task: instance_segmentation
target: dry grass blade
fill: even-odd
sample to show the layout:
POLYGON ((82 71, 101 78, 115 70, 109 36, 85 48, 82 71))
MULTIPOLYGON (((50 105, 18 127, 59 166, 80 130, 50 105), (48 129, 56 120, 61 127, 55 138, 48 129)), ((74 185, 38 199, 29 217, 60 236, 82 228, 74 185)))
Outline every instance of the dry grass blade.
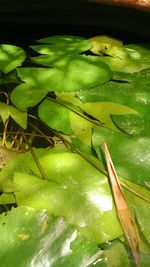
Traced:
POLYGON ((103 149, 106 162, 111 185, 114 199, 116 206, 119 219, 123 229, 125 235, 127 239, 133 255, 135 262, 138 267, 140 266, 140 255, 138 242, 136 232, 136 228, 135 230, 134 224, 129 208, 124 196, 119 180, 112 161, 106 142, 104 142, 103 145, 103 149))
POLYGON ((29 150, 39 170, 43 178, 44 179, 48 180, 48 178, 43 169, 37 156, 36 153, 32 147, 29 143, 27 138, 26 137, 26 136, 23 131, 24 130, 21 130, 22 134, 23 137, 26 142, 27 146, 28 144, 29 150))

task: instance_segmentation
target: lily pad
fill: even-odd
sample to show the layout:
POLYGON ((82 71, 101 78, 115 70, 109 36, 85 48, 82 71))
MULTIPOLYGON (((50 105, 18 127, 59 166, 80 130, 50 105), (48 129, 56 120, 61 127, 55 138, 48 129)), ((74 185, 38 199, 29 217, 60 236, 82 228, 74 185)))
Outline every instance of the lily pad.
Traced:
POLYGON ((31 46, 31 48, 38 52, 42 54, 53 54, 55 53, 61 55, 65 54, 80 53, 86 51, 90 49, 92 45, 88 39, 82 37, 76 36, 72 36, 63 35, 59 36, 50 36, 36 41, 43 44, 35 45, 31 46))
POLYGON ((11 71, 22 64, 22 63, 25 59, 25 53, 23 49, 19 47, 12 45, 0 44, 0 70, 4 72, 5 73, 7 73, 11 71))
POLYGON ((6 194, 4 193, 0 195, 0 205, 13 204, 15 204, 16 203, 14 195, 9 193, 10 194, 6 194))
MULTIPOLYGON (((4 192, 8 193, 16 191, 19 189, 17 185, 13 182, 14 172, 18 171, 23 172, 25 172, 31 174, 31 172, 30 165, 34 163, 34 160, 30 152, 21 153, 17 152, 11 152, 11 154, 10 155, 8 150, 8 153, 4 150, 1 155, 2 157, 6 157, 5 163, 7 163, 2 169, 0 173, 0 189, 4 192)), ((36 149, 35 153, 39 158, 41 155, 45 155, 50 152, 48 151, 50 150, 41 149, 36 149)))
MULTIPOLYGON (((26 205, 35 208, 46 208, 49 213, 57 216, 61 216, 65 217, 67 221, 75 225, 85 236, 89 237, 98 244, 120 236, 122 233, 121 227, 117 216, 107 178, 97 170, 93 166, 80 156, 74 153, 65 152, 67 153, 52 153, 39 159, 39 161, 42 167, 50 181, 46 181, 37 177, 22 173, 16 173, 14 177, 14 182, 18 185, 21 190, 15 193, 18 205, 26 205), (110 222, 113 221, 113 225, 110 230, 110 222)), ((32 164, 31 169, 39 176, 40 174, 36 166, 32 164)))
POLYGON ((144 69, 146 69, 150 67, 150 63, 149 50, 150 46, 149 45, 139 44, 131 44, 129 45, 120 47, 114 46, 107 49, 105 49, 105 54, 110 55, 108 56, 102 56, 98 58, 108 64, 111 69, 111 70, 115 71, 132 73, 134 72, 138 72, 144 69))
POLYGON ((129 54, 132 59, 138 62, 147 63, 149 64, 150 62, 150 44, 144 44, 140 43, 138 44, 131 44, 125 45, 125 47, 129 54))
POLYGON ((56 218, 47 214, 46 210, 37 210, 27 207, 20 207, 14 209, 7 214, 1 214, 0 217, 0 265, 3 267, 10 267, 10 261, 12 266, 19 267, 30 266, 28 267, 39 266, 71 266, 69 267, 83 266, 83 261, 85 266, 90 266, 99 260, 103 261, 102 251, 100 250, 89 240, 80 235, 74 227, 70 225, 62 218, 56 218))
POLYGON ((148 182, 150 178, 149 177, 150 160, 149 156, 150 152, 150 139, 146 137, 132 137, 132 138, 125 134, 120 132, 110 130, 105 128, 101 128, 95 127, 93 134, 92 140, 94 148, 101 161, 102 159, 101 148, 102 142, 107 141, 109 149, 116 168, 117 173, 121 176, 134 182, 141 185, 145 185, 145 182, 148 182))
POLYGON ((0 116, 4 124, 8 119, 10 117, 24 129, 26 129, 27 125, 27 113, 25 112, 21 112, 14 107, 10 105, 6 104, 2 102, 0 102, 0 116))
MULTIPOLYGON (((111 119, 110 114, 129 114, 136 113, 135 110, 129 108, 129 107, 122 105, 110 102, 97 102, 93 103, 85 103, 81 105, 82 109, 88 114, 89 114, 98 120, 102 126, 115 130, 116 130, 116 128, 111 119)), ((70 113, 70 118, 71 126, 74 132, 79 139, 84 143, 85 143, 90 146, 91 145, 92 131, 94 124, 91 123, 87 121, 84 120, 86 119, 79 118, 72 113, 70 113)))
POLYGON ((50 127, 58 131, 62 131, 64 133, 69 135, 73 133, 70 125, 69 116, 69 110, 60 104, 49 100, 44 100, 40 106, 38 111, 40 119, 50 127))
POLYGON ((85 91, 76 92, 76 96, 78 96, 81 101, 86 102, 111 102, 121 104, 129 107, 144 115, 144 113, 147 117, 150 111, 150 92, 149 88, 150 80, 150 69, 148 69, 140 72, 131 74, 123 73, 118 73, 118 72, 113 74, 113 81, 109 81, 105 84, 102 85, 95 88, 89 89, 85 91))
POLYGON ((136 205, 135 207, 135 211, 139 225, 142 233, 144 234, 145 238, 147 241, 149 245, 149 251, 150 249, 150 226, 149 222, 150 212, 150 206, 149 204, 149 208, 144 206, 136 205))
POLYGON ((121 130, 128 134, 132 136, 133 135, 147 136, 150 137, 150 129, 149 124, 150 126, 150 121, 143 116, 144 115, 138 114, 129 114, 127 115, 111 115, 111 117, 116 126, 121 130))
POLYGON ((11 85, 9 84, 17 85, 19 82, 20 84, 20 82, 17 76, 16 71, 17 70, 14 70, 10 72, 5 74, 1 71, 0 72, 0 85, 5 85, 3 84, 11 85))
POLYGON ((101 62, 94 57, 77 55, 75 56, 62 56, 64 57, 54 56, 52 58, 50 64, 53 68, 21 68, 17 70, 20 78, 24 83, 19 85, 13 90, 11 95, 11 99, 14 105, 21 110, 25 110, 29 107, 35 106, 37 104, 45 97, 48 92, 53 91, 60 92, 67 91, 71 91, 84 90, 100 84, 104 83, 110 79, 112 74, 109 68, 106 64, 101 62))
MULTIPOLYGON (((77 99, 78 106, 75 106, 71 103, 74 102, 74 98, 69 98, 69 102, 61 100, 54 100, 48 99, 50 100, 45 100, 40 104, 39 109, 39 115, 40 119, 50 127, 65 134, 72 135, 74 134, 82 143, 88 146, 91 146, 92 129, 94 125, 102 125, 109 128, 113 129, 117 129, 115 125, 112 121, 110 117, 111 113, 116 114, 133 114, 137 112, 126 106, 120 105, 115 103, 107 102, 87 103, 83 103, 77 99)), ((61 97, 61 94, 58 95, 61 97)))
POLYGON ((92 44, 92 48, 90 50, 95 54, 100 55, 112 47, 119 47, 123 46, 123 45, 122 41, 116 39, 112 37, 105 35, 98 35, 100 36, 95 36, 90 38, 89 40, 92 44))

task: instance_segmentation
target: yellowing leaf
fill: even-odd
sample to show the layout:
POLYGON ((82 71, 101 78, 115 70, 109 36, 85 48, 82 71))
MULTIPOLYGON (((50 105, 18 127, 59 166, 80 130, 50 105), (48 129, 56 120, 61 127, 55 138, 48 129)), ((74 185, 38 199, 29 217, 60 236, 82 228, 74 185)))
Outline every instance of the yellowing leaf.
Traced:
POLYGON ((27 113, 25 112, 21 112, 14 107, 10 105, 0 102, 0 117, 2 120, 4 124, 6 121, 9 117, 9 116, 17 123, 23 128, 26 129, 27 125, 27 113))
POLYGON ((115 38, 104 35, 99 35, 101 36, 96 36, 89 39, 91 41, 92 45, 91 51, 95 54, 100 55, 101 55, 101 52, 105 52, 105 50, 115 46, 115 47, 119 47, 123 46, 123 45, 122 41, 115 39, 115 38))
MULTIPOLYGON (((117 130, 117 128, 111 119, 110 114, 116 114, 114 115, 121 114, 134 114, 137 112, 127 106, 118 104, 119 103, 103 102, 95 102, 93 103, 80 103, 80 108, 85 112, 89 114, 98 120, 101 124, 108 128, 115 130, 117 130)), ((71 127, 76 136, 85 144, 89 146, 91 145, 92 128, 94 124, 90 123, 92 122, 87 121, 83 118, 82 118, 71 112, 70 113, 70 119, 71 127)))

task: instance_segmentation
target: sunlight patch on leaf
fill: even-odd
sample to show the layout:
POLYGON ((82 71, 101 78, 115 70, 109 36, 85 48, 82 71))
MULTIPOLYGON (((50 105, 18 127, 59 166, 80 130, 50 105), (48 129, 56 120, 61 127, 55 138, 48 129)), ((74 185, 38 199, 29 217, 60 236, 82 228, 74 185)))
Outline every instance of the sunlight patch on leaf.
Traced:
POLYGON ((5 73, 7 73, 19 66, 20 66, 25 59, 25 53, 23 49, 19 47, 12 45, 0 44, 0 70, 1 70, 5 73))
POLYGON ((145 182, 149 181, 150 156, 150 139, 146 137, 131 137, 121 132, 113 131, 109 129, 95 127, 93 133, 92 142, 95 150, 100 160, 102 160, 102 156, 100 150, 100 142, 106 140, 110 148, 111 152, 118 175, 119 175, 136 183, 141 185, 145 185, 145 182))
POLYGON ((77 36, 72 36, 63 35, 59 36, 51 36, 37 40, 38 43, 43 43, 41 44, 31 46, 31 48, 38 52, 42 54, 56 54, 54 53, 61 55, 65 54, 80 53, 89 50, 91 47, 92 46, 89 40, 85 38, 77 36))
POLYGON ((0 195, 0 205, 13 204, 15 204, 16 203, 14 195, 9 193, 8 194, 4 193, 0 195))
POLYGON ((136 135, 145 136, 150 136, 150 129, 149 124, 150 126, 150 121, 142 115, 140 114, 134 114, 120 115, 116 115, 112 114, 111 117, 116 126, 121 130, 126 133, 132 136, 136 135))
POLYGON ((76 96, 80 98, 79 99, 85 103, 92 102, 111 102, 121 104, 129 107, 142 114, 142 115, 149 116, 150 106, 150 95, 149 91, 150 77, 150 69, 148 69, 140 72, 131 74, 129 73, 119 73, 117 72, 113 73, 113 81, 109 81, 106 83, 97 87, 83 91, 76 92, 76 96))
POLYGON ((146 69, 150 67, 149 45, 139 44, 134 45, 134 44, 124 46, 120 47, 114 46, 107 49, 105 49, 105 54, 109 55, 107 56, 100 56, 99 59, 108 64, 110 68, 112 71, 125 72, 129 73, 138 72, 144 69, 146 69))
POLYGON ((2 102, 0 102, 0 116, 4 124, 8 119, 10 117, 18 124, 24 129, 26 129, 27 125, 27 113, 25 112, 21 112, 14 107, 9 105, 2 102))
POLYGON ((116 39, 112 37, 105 35, 98 35, 100 36, 95 36, 90 38, 89 41, 91 42, 92 46, 92 48, 90 50, 95 54, 100 55, 104 53, 106 52, 104 51, 106 51, 112 47, 118 47, 123 46, 123 45, 122 41, 116 39))
MULTIPOLYGON (((90 103, 80 104, 80 107, 86 112, 94 117, 105 127, 115 130, 117 130, 116 126, 115 125, 112 121, 110 115, 111 114, 123 114, 136 113, 134 110, 129 108, 129 107, 109 102, 97 102, 93 103, 90 103)), ((76 136, 84 143, 89 146, 91 146, 92 129, 94 125, 90 122, 89 122, 82 118, 78 117, 74 114, 70 112, 70 121, 72 129, 76 136)))
POLYGON ((69 110, 65 108, 61 105, 55 102, 48 100, 44 100, 40 106, 38 111, 40 119, 50 127, 58 131, 60 131, 66 134, 72 134, 72 130, 70 126, 69 117, 69 110))
MULTIPOLYGON (((16 173, 14 180, 21 190, 15 193, 17 202, 20 205, 27 205, 36 208, 45 208, 52 214, 59 216, 63 216, 71 223, 76 225, 80 231, 82 233, 86 236, 91 238, 95 243, 102 243, 121 235, 122 233, 113 203, 109 185, 106 177, 93 167, 93 166, 80 156, 74 153, 52 153, 39 159, 41 165, 50 181, 44 181, 43 179, 23 173, 16 173), (110 229, 109 225, 110 221, 115 222, 115 226, 110 229)), ((33 172, 39 176, 40 174, 35 164, 32 164, 31 167, 33 172)), ((55 152, 55 149, 51 150, 55 152)))
POLYGON ((12 266, 18 267, 31 266, 29 267, 42 266, 69 266, 67 265, 74 267, 82 265, 83 260, 85 264, 84 266, 88 266, 98 260, 103 260, 102 251, 98 249, 96 245, 89 240, 80 235, 74 227, 70 225, 61 217, 57 218, 51 216, 44 210, 37 210, 27 207, 20 207, 11 210, 5 217, 4 213, 0 215, 0 234, 1 238, 0 247, 1 254, 0 255, 0 266, 10 267, 10 260, 12 266))
POLYGON ((95 57, 78 55, 74 56, 65 56, 61 57, 53 55, 55 56, 50 57, 50 62, 49 66, 51 66, 54 68, 47 68, 31 67, 21 68, 17 69, 18 74, 19 78, 25 83, 18 85, 12 92, 11 97, 12 103, 16 106, 21 110, 25 110, 29 107, 35 106, 37 104, 44 98, 47 93, 52 91, 61 92, 65 91, 69 92, 73 91, 82 90, 104 83, 110 79, 112 75, 107 65, 100 62, 95 57))

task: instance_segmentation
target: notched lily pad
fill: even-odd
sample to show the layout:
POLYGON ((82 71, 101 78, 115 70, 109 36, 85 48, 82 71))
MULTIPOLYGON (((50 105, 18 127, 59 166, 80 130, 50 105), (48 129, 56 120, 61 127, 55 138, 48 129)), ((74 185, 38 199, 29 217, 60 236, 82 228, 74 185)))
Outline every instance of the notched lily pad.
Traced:
POLYGON ((14 107, 10 105, 6 104, 2 102, 0 102, 0 117, 2 120, 4 124, 8 119, 10 117, 24 129, 26 129, 27 125, 27 113, 25 112, 21 112, 14 107))
POLYGON ((112 74, 108 66, 104 63, 99 61, 96 57, 76 55, 77 56, 62 56, 64 57, 54 56, 50 57, 49 68, 33 68, 20 68, 17 70, 19 78, 24 82, 16 87, 11 94, 11 99, 14 105, 21 110, 25 110, 29 107, 35 106, 37 104, 43 99, 48 92, 53 91, 60 92, 67 91, 87 90, 85 89, 90 88, 99 84, 102 84, 112 78, 112 74))

